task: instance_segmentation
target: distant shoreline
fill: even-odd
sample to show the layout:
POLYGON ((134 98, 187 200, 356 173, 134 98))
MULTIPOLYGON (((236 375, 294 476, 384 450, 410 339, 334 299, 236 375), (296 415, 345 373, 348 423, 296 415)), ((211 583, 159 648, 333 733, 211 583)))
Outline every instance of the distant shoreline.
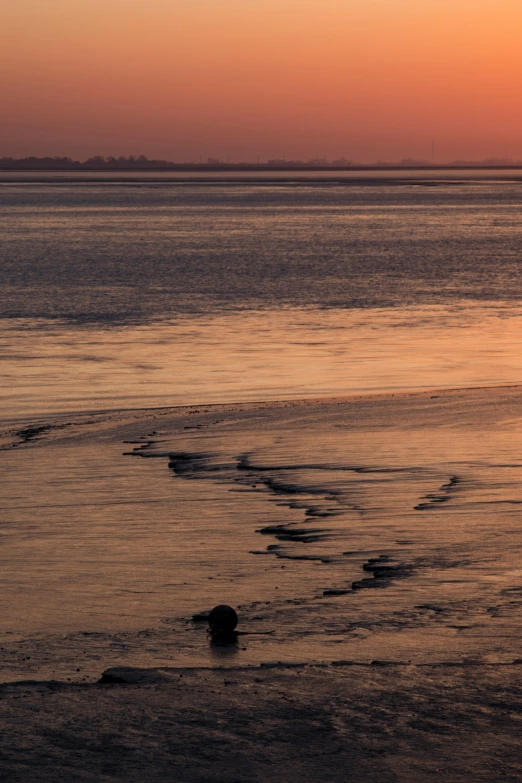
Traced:
POLYGON ((146 163, 106 162, 101 165, 88 162, 73 161, 67 162, 33 158, 18 160, 0 160, 0 172, 20 171, 67 172, 134 172, 138 173, 149 172, 229 172, 328 172, 435 171, 472 171, 476 170, 499 171, 514 171, 522 169, 522 162, 506 164, 471 163, 459 164, 432 164, 420 162, 414 165, 398 164, 381 165, 373 164, 365 164, 345 166, 326 165, 286 164, 279 165, 248 163, 213 164, 199 163, 174 163, 150 161, 146 163))

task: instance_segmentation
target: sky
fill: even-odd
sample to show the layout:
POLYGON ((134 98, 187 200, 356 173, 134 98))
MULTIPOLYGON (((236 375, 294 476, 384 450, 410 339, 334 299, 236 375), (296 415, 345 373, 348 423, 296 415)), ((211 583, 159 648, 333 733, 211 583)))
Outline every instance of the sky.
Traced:
POLYGON ((214 157, 239 161, 274 158, 344 157, 355 161, 398 160, 408 157, 430 159, 434 140, 436 161, 506 157, 522 159, 522 45, 522 0, 0 0, 0 156, 65 155, 81 159, 93 155, 141 155, 185 161, 214 157))

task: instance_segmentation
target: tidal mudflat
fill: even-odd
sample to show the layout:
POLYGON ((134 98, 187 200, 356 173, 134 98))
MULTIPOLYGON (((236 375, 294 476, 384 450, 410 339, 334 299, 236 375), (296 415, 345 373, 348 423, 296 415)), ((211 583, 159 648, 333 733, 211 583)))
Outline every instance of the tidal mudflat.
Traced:
POLYGON ((6 473, 3 533, 1 706, 7 725, 1 762, 5 780, 181 780, 363 780, 373 773, 388 781, 427 780, 440 773, 449 781, 520 779, 520 706, 522 581, 520 511, 522 503, 522 389, 514 387, 451 390, 297 401, 174 408, 50 417, 31 426, 11 424, 2 431, 2 460, 6 473), (233 604, 241 616, 237 644, 211 645, 205 627, 192 616, 219 603, 233 604))
POLYGON ((202 782, 329 781, 520 781, 522 549, 522 401, 520 343, 521 172, 427 175, 349 181, 336 178, 212 181, 139 176, 105 181, 41 175, 0 182, 0 409, 0 581, 0 779, 13 783, 160 781, 202 782), (240 618, 237 643, 212 644, 200 615, 222 602, 236 607, 240 618))

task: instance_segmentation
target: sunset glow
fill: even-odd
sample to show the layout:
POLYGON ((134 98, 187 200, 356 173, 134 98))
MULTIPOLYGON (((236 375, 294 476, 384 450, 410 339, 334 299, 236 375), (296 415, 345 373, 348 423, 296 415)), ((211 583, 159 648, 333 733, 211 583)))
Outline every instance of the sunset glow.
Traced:
POLYGON ((200 155, 245 160, 279 157, 343 156, 355 160, 430 158, 433 139, 438 161, 460 158, 522 157, 522 106, 518 97, 522 75, 520 38, 522 7, 517 0, 337 0, 295 2, 289 0, 117 0, 19 0, 2 6, 0 61, 3 124, 0 155, 144 155, 196 161, 200 155))

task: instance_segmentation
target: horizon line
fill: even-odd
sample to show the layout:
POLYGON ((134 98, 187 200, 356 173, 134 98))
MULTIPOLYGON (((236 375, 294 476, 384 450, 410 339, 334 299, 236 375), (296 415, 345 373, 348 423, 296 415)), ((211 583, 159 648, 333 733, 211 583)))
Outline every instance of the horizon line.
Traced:
POLYGON ((4 156, 0 158, 0 171, 30 170, 65 171, 112 171, 133 170, 137 171, 166 170, 229 171, 246 170, 259 171, 312 170, 352 171, 363 170, 426 169, 430 170, 487 168, 492 169, 507 169, 522 167, 522 160, 489 157, 481 160, 469 160, 461 159, 437 162, 411 158, 404 158, 398 161, 387 161, 357 162, 341 157, 331 161, 325 158, 314 158, 307 160, 276 158, 265 160, 232 162, 210 157, 205 160, 183 162, 161 159, 150 159, 143 155, 137 156, 132 155, 115 157, 96 155, 82 161, 66 156, 27 156, 20 158, 4 156))

